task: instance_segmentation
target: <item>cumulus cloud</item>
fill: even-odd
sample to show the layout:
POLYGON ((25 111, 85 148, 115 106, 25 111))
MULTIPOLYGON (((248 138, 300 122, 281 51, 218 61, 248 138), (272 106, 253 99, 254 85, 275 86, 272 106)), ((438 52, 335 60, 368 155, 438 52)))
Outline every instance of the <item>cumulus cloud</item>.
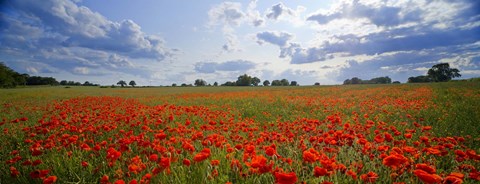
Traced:
POLYGON ((460 71, 467 70, 474 70, 480 68, 480 60, 478 62, 480 46, 477 44, 469 44, 465 46, 456 46, 433 49, 427 49, 416 51, 409 51, 392 53, 379 55, 373 58, 361 62, 353 60, 347 61, 345 66, 341 67, 337 74, 337 79, 339 82, 354 77, 358 77, 362 79, 370 79, 376 77, 388 75, 394 80, 405 81, 409 76, 425 75, 427 70, 436 63, 446 62, 450 63, 452 67, 457 67, 460 71))
POLYGON ((286 32, 272 31, 263 31, 265 32, 260 32, 256 34, 257 44, 269 43, 278 46, 280 49, 280 53, 279 58, 290 58, 290 63, 295 64, 300 64, 313 62, 322 61, 333 58, 333 55, 329 54, 321 49, 316 47, 304 48, 299 44, 290 41, 294 38, 294 35, 290 33, 286 32))
POLYGON ((251 0, 247 8, 246 15, 248 18, 251 24, 252 25, 256 27, 264 25, 265 21, 263 17, 261 15, 259 11, 257 10, 256 9, 257 0, 251 0))
POLYGON ((266 31, 262 32, 256 33, 257 43, 262 44, 266 42, 277 46, 282 47, 286 46, 289 41, 294 37, 293 35, 287 32, 269 31, 266 31))
POLYGON ((319 37, 316 42, 307 47, 303 47, 296 43, 288 43, 287 46, 280 47, 281 52, 280 57, 292 57, 291 63, 307 63, 327 60, 336 55, 350 56, 361 55, 373 55, 394 52, 441 48, 476 43, 480 38, 480 11, 474 9, 480 7, 480 3, 466 0, 462 1, 418 1, 413 2, 393 1, 357 1, 342 2, 327 11, 320 11, 309 16, 307 20, 314 21, 322 26, 313 26, 319 33, 319 37), (362 22, 368 29, 363 31, 347 31, 339 29, 336 23, 344 22, 362 22))
POLYGON ((195 64, 195 71, 199 72, 200 73, 214 73, 218 71, 235 71, 244 72, 248 70, 253 69, 256 65, 256 64, 250 61, 246 60, 234 60, 232 61, 228 61, 220 63, 212 62, 199 62, 195 64))
POLYGON ((245 14, 242 10, 241 5, 242 7, 241 3, 233 2, 224 2, 214 6, 210 9, 208 13, 209 19, 209 24, 212 25, 224 25, 238 26, 244 20, 245 14))
POLYGON ((31 62, 42 62, 50 66, 61 69, 68 69, 72 73, 85 75, 91 73, 88 69, 101 67, 114 70, 124 67, 135 67, 129 58, 140 58, 161 61, 173 55, 176 51, 165 46, 165 42, 159 37, 147 34, 142 31, 140 26, 131 20, 124 20, 120 22, 111 21, 100 14, 69 0, 48 0, 42 1, 21 0, 5 3, 5 7, 10 11, 2 13, 0 36, 1 53, 22 58, 31 62))
POLYGON ((278 4, 273 5, 268 11, 266 14, 266 17, 270 19, 277 20, 280 16, 285 15, 295 15, 295 10, 291 9, 287 7, 282 3, 278 3, 278 4))

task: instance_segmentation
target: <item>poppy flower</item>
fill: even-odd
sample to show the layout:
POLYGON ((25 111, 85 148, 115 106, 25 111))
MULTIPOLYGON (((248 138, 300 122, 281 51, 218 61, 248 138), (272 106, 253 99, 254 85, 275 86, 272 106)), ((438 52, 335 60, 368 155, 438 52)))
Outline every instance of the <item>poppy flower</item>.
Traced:
POLYGON ((366 174, 361 175, 360 178, 365 182, 370 183, 374 183, 378 177, 379 176, 375 173, 371 171, 366 174))
POLYGON ((275 172, 274 174, 275 178, 275 182, 278 184, 292 184, 296 183, 298 179, 295 173, 295 172, 286 173, 280 172, 275 172))
POLYGON ((187 167, 191 165, 191 161, 187 159, 184 159, 182 163, 183 163, 183 165, 187 166, 187 167))
POLYGON ((453 184, 459 184, 463 183, 464 175, 465 174, 454 172, 450 173, 446 178, 445 176, 444 183, 453 184))
POLYGON ((417 169, 423 170, 424 171, 430 174, 432 174, 436 173, 436 171, 435 167, 431 166, 428 165, 423 163, 418 163, 420 164, 416 164, 415 167, 417 169))
POLYGON ((10 173, 11 177, 15 178, 19 176, 20 174, 20 173, 15 167, 11 166, 10 169, 10 173))
POLYGON ((425 171, 420 169, 415 169, 413 173, 423 182, 428 184, 432 184, 439 183, 442 181, 442 178, 439 176, 435 174, 431 174, 425 171))
POLYGON ((382 163, 386 166, 393 168, 397 168, 409 161, 408 160, 405 156, 398 154, 393 154, 384 158, 382 163))
POLYGON ((149 156, 149 160, 155 162, 158 160, 158 155, 156 154, 152 154, 149 156))
POLYGON ((55 176, 50 176, 44 179, 43 180, 43 184, 51 184, 56 182, 57 181, 57 177, 55 176))
POLYGON ((331 175, 332 173, 327 171, 327 169, 316 166, 314 168, 314 176, 317 177, 331 175))

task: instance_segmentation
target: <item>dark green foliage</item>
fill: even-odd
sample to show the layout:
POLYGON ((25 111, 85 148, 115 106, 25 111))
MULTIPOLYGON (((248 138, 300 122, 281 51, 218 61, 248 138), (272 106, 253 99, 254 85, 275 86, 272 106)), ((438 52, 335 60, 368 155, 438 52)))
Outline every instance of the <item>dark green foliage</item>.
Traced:
POLYGON ((425 83, 432 82, 432 79, 430 77, 421 75, 422 76, 410 77, 409 77, 407 82, 410 83, 425 83))
POLYGON ((206 86, 207 82, 205 80, 201 79, 196 79, 194 83, 195 86, 206 86))
POLYGON ((387 75, 386 77, 381 77, 373 78, 369 80, 363 80, 356 77, 354 77, 351 79, 346 79, 343 84, 345 85, 352 84, 388 84, 392 83, 391 78, 390 79, 387 75))
POLYGON ((8 67, 2 62, 0 62, 0 87, 5 88, 12 88, 17 86, 18 85, 26 85, 26 81, 29 76, 27 75, 29 74, 20 74, 16 72, 8 67))
POLYGON ((269 86, 270 84, 271 83, 267 80, 266 79, 263 83, 264 86, 269 86))
POLYGON ((124 81, 122 80, 121 79, 118 83, 117 81, 117 85, 121 85, 121 87, 123 87, 128 84, 124 81))
POLYGON ((132 80, 132 81, 129 82, 129 85, 133 87, 135 87, 136 83, 136 82, 132 80))
POLYGON ((453 78, 457 77, 461 77, 461 74, 460 74, 458 69, 454 68, 450 68, 449 64, 447 63, 441 63, 433 66, 432 67, 432 68, 428 70, 428 77, 432 79, 435 82, 443 82, 451 80, 453 78))

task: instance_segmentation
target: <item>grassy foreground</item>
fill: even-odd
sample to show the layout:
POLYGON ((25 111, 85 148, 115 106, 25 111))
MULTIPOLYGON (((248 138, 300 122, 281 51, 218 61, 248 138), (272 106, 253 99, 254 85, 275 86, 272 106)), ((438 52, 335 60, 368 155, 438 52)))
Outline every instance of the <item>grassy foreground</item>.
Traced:
POLYGON ((363 183, 367 182, 388 183, 475 183, 480 181, 480 102, 480 82, 457 82, 453 83, 421 84, 290 87, 178 87, 146 88, 50 87, 7 89, 0 90, 0 127, 4 134, 0 138, 0 183, 221 183, 363 183))

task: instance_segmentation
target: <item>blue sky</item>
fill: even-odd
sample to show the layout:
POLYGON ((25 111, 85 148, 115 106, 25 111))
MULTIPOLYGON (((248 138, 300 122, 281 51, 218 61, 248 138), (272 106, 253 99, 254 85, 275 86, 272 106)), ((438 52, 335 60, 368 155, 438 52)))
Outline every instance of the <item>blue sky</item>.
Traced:
POLYGON ((410 76, 424 75, 429 68, 436 63, 447 62, 453 67, 460 69, 463 78, 480 77, 480 2, 475 0, 396 0, 314 1, 310 0, 280 1, 261 0, 255 1, 185 1, 141 0, 137 1, 93 0, 15 0, 0 2, 0 60, 18 72, 32 75, 51 76, 61 80, 88 81, 105 85, 115 84, 119 80, 135 80, 138 85, 164 85, 191 83, 200 78, 210 83, 232 81, 244 73, 258 77, 262 80, 288 79, 297 81, 301 85, 311 85, 316 82, 323 84, 340 84, 347 78, 358 77, 363 79, 384 76, 403 82, 410 76))

